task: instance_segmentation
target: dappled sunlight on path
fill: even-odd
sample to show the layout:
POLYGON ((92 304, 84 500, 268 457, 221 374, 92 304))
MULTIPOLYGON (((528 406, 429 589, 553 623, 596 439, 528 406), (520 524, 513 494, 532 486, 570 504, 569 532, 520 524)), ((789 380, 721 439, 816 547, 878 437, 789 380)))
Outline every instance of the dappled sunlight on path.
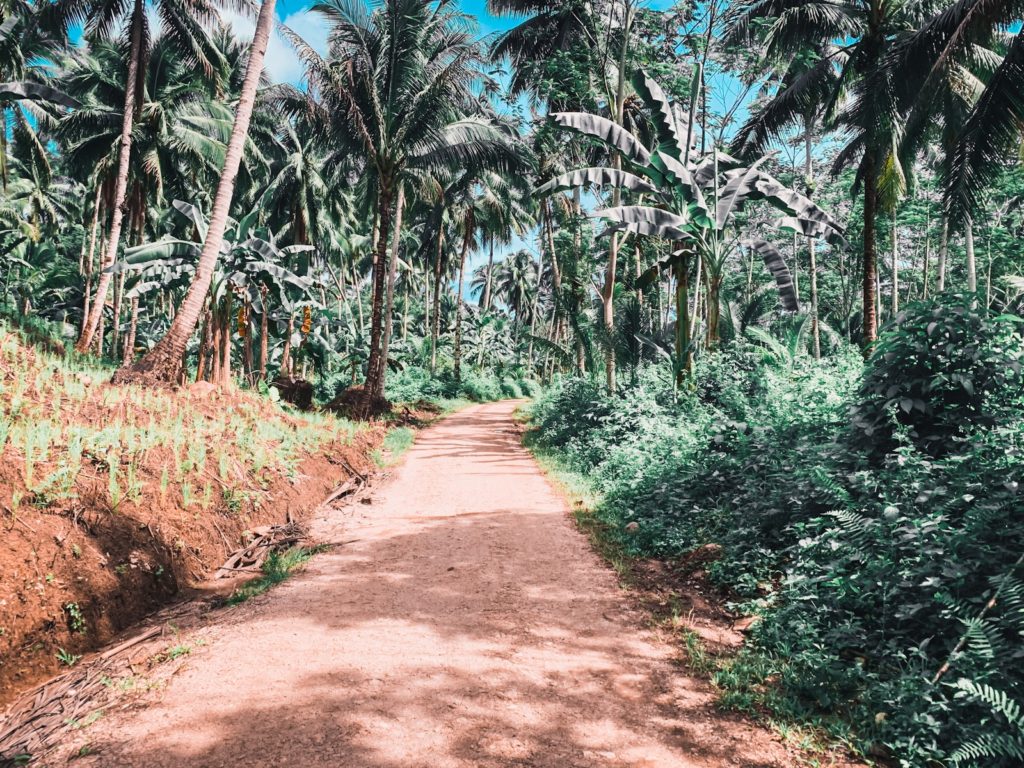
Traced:
POLYGON ((371 504, 359 504, 316 522, 316 535, 348 544, 314 559, 306 570, 270 593, 227 612, 178 674, 131 709, 110 713, 82 736, 96 752, 74 764, 150 768, 169 766, 320 766, 457 768, 627 766, 785 766, 793 763, 768 733, 716 711, 708 685, 688 678, 673 661, 673 649, 653 635, 570 521, 563 500, 554 493, 518 441, 511 418, 514 403, 471 407, 421 434, 394 478, 378 491, 371 504))

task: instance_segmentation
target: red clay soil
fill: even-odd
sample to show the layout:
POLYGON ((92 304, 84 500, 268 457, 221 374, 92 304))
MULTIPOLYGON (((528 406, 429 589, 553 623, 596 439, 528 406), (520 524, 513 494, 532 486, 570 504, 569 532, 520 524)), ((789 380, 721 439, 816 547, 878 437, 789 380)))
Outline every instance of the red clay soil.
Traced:
POLYGON ((714 767, 781 768, 802 763, 767 730, 717 710, 712 688, 680 667, 677 648, 659 635, 570 521, 565 504, 520 445, 512 419, 515 403, 474 406, 422 432, 393 479, 378 490, 370 504, 357 504, 313 522, 316 536, 346 544, 314 559, 305 570, 267 594, 224 612, 197 636, 181 638, 193 651, 158 687, 108 709, 98 721, 69 738, 61 758, 46 763, 129 768, 302 766, 306 768, 471 768, 714 767))
MULTIPOLYGON (((20 692, 66 668, 55 657, 59 648, 77 656, 100 647, 144 616, 175 599, 187 588, 209 577, 233 549, 243 544, 245 531, 263 524, 284 522, 289 512, 299 520, 321 502, 330 490, 350 475, 348 465, 360 472, 369 472, 371 452, 384 435, 382 428, 366 428, 349 444, 336 441, 300 458, 296 477, 265 469, 259 476, 233 476, 242 489, 259 482, 251 496, 260 500, 229 509, 219 497, 207 510, 184 509, 180 492, 161 492, 161 470, 171 449, 157 448, 140 458, 137 480, 143 489, 137 501, 126 501, 113 511, 106 500, 107 480, 102 466, 87 466, 80 474, 73 497, 41 507, 22 502, 15 513, 9 501, 23 487, 20 473, 21 459, 0 447, 0 710, 20 692)), ((241 403, 252 409, 266 408, 265 418, 288 420, 293 418, 249 395, 205 390, 167 393, 166 408, 198 411, 233 408, 241 403)), ((80 412, 64 415, 74 423, 108 424, 115 419, 145 424, 151 414, 116 413, 102 404, 105 384, 98 384, 95 397, 83 405, 80 412)), ((207 470, 206 479, 219 490, 215 470, 207 470)), ((38 472, 47 473, 53 467, 44 464, 38 472)))

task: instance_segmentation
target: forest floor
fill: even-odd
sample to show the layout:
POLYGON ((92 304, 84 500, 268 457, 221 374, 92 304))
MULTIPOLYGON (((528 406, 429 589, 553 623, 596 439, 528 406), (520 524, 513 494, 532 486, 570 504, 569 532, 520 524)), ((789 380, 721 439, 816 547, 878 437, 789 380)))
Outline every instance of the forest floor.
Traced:
POLYGON ((566 501, 554 491, 520 441, 511 401, 470 407, 421 432, 403 462, 369 499, 313 520, 314 536, 344 544, 316 557, 283 585, 237 606, 211 613, 206 624, 177 639, 189 651, 162 668, 161 678, 123 695, 69 736, 45 764, 131 768, 258 766, 459 768, 639 766, 672 768, 734 766, 765 768, 806 764, 769 730, 716 708, 714 689, 680 663, 680 650, 661 633, 573 524, 566 501))

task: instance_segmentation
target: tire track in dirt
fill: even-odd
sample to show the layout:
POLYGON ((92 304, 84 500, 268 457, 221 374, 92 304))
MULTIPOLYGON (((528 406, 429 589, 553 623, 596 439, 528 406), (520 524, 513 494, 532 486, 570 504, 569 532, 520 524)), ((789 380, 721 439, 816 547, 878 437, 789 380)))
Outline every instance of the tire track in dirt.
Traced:
POLYGON ((230 610, 203 632, 204 643, 163 686, 111 712, 69 741, 65 756, 88 744, 89 754, 72 765, 129 768, 297 766, 343 768, 591 768, 782 767, 797 762, 769 732, 716 710, 710 686, 685 675, 671 646, 654 634, 570 520, 565 502, 553 491, 511 429, 515 402, 471 407, 422 432, 392 479, 378 490, 372 501, 314 522, 318 538, 352 542, 317 558, 301 573, 268 594, 230 610))

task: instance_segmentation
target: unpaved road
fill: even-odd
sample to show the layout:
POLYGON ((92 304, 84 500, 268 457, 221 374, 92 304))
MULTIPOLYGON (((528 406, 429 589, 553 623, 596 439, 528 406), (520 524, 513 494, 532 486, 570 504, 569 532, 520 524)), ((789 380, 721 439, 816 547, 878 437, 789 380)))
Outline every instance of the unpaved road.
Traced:
POLYGON ((519 441, 512 421, 513 402, 472 407, 421 433, 401 466, 372 500, 316 524, 325 540, 356 540, 314 559, 303 572, 268 594, 226 612, 168 682, 78 732, 70 749, 87 743, 89 754, 71 765, 127 768, 273 766, 352 768, 542 768, 738 766, 791 766, 797 762, 768 732, 716 711, 708 685, 689 678, 674 661, 676 651, 653 633, 569 519, 565 502, 553 491, 519 441))

